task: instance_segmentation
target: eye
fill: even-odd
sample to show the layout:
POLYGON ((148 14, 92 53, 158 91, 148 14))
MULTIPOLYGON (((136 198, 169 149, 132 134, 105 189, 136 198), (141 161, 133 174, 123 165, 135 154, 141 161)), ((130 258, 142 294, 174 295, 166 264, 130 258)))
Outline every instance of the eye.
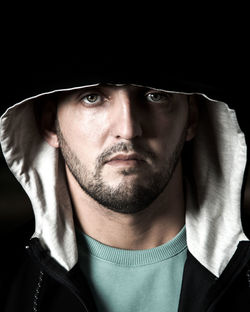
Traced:
POLYGON ((149 102, 156 103, 164 103, 168 101, 168 95, 162 92, 150 92, 146 94, 146 97, 149 102))
POLYGON ((89 94, 85 95, 84 95, 81 100, 86 104, 89 105, 100 104, 102 100, 102 96, 98 94, 94 93, 89 94))

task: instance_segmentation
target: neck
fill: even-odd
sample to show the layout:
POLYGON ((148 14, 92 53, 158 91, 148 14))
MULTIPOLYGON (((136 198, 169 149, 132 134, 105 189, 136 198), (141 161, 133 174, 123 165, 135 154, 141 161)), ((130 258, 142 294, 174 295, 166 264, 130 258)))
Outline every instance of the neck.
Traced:
POLYGON ((102 243, 117 248, 135 250, 153 248, 165 243, 174 238, 184 225, 185 221, 185 210, 181 162, 179 162, 172 177, 167 186, 154 202, 144 210, 134 214, 123 214, 114 212, 100 205, 86 194, 80 187, 69 171, 66 166, 66 172, 70 191, 77 219, 82 230, 88 235, 102 243))

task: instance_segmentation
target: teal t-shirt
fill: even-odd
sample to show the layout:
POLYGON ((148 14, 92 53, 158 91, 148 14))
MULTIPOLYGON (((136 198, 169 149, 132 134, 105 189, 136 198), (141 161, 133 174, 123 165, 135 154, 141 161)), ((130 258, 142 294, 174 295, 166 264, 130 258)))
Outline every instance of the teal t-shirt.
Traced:
POLYGON ((78 233, 79 264, 88 281, 96 303, 99 312, 150 312, 154 311, 161 312, 176 312, 178 307, 184 266, 187 254, 186 233, 185 226, 174 239, 162 245, 155 248, 144 250, 125 250, 111 247, 103 244, 97 241, 83 233, 78 233))

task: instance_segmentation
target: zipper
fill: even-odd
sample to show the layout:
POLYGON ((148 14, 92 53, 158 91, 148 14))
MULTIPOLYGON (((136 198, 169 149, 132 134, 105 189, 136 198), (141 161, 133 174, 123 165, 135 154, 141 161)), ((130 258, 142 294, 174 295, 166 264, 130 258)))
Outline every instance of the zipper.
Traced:
POLYGON ((75 290, 75 287, 69 283, 62 277, 54 271, 53 274, 49 274, 53 272, 47 272, 50 276, 54 277, 57 281, 66 287, 79 301, 85 310, 85 312, 90 312, 85 303, 75 290))
MULTIPOLYGON (((86 312, 90 312, 82 298, 80 297, 73 284, 64 277, 62 273, 58 273, 56 268, 52 269, 47 265, 46 266, 46 274, 47 274, 56 280, 61 284, 65 286, 70 292, 74 294, 74 296, 78 299, 85 311, 86 312)), ((47 252, 41 246, 38 239, 33 238, 31 241, 30 245, 29 245, 25 247, 32 258, 37 262, 38 261, 41 265, 42 258, 46 257, 47 252)), ((33 312, 39 312, 38 308, 40 293, 42 285, 44 278, 44 271, 40 270, 37 285, 35 291, 33 303, 33 312)), ((53 262, 53 261, 50 257, 50 261, 53 262)), ((56 264, 57 268, 58 264, 56 264)))
POLYGON ((248 286, 249 289, 250 287, 250 264, 248 264, 248 268, 246 274, 248 286))
MULTIPOLYGON (((38 312, 38 306, 39 302, 40 294, 41 289, 44 277, 44 272, 42 271, 40 271, 39 274, 37 285, 34 296, 33 305, 33 312, 38 312)), ((82 300, 74 290, 73 288, 63 282, 63 279, 58 278, 57 281, 61 280, 61 283, 69 289, 75 296, 80 302, 84 308, 85 310, 85 312, 89 312, 89 311, 83 300, 82 300)))
POLYGON ((38 306, 40 294, 41 289, 43 281, 44 273, 45 272, 41 271, 40 270, 37 284, 35 291, 33 302, 33 312, 38 312, 38 306))

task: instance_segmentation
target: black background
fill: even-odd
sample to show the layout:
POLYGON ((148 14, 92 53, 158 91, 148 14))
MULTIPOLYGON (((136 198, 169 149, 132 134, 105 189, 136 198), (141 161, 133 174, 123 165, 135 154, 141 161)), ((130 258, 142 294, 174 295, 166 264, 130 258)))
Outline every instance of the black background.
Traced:
MULTIPOLYGON (((161 20, 160 24, 152 20, 151 7, 143 25, 136 21, 140 27, 130 26, 130 15, 122 19, 122 27, 118 25, 119 16, 114 19, 109 19, 109 25, 102 23, 98 26, 92 21, 89 25, 84 13, 76 28, 69 31, 70 16, 57 14, 57 19, 51 14, 48 27, 48 16, 30 13, 31 18, 20 14, 19 18, 6 19, 1 28, 1 57, 0 61, 1 89, 0 116, 11 105, 35 94, 71 84, 80 83, 82 73, 91 73, 92 69, 104 67, 106 73, 108 68, 110 72, 125 73, 129 79, 136 76, 139 71, 142 77, 150 77, 154 80, 161 79, 167 75, 176 78, 180 77, 184 82, 192 82, 202 90, 208 90, 211 94, 227 102, 232 107, 236 109, 240 124, 248 140, 250 128, 248 119, 249 93, 249 54, 247 26, 245 22, 244 10, 239 12, 234 10, 232 15, 228 15, 227 7, 215 20, 216 7, 210 16, 206 9, 194 18, 187 14, 183 20, 184 11, 181 16, 178 11, 170 25, 165 22, 173 12, 166 12, 163 16, 157 11, 156 19, 161 20), (63 27, 58 21, 58 15, 63 23, 63 27), (72 78, 77 72, 77 81, 72 78), (222 17, 228 16, 226 22, 222 17), (89 31, 96 28, 96 32, 89 31)), ((12 207, 15 207, 16 221, 19 217, 23 221, 32 213, 29 201, 14 177, 10 174, 2 156, 0 156, 0 226, 2 231, 12 228, 8 220, 13 219, 12 207), (26 215, 20 214, 25 207, 26 215)), ((244 206, 246 211, 250 212, 250 180, 246 187, 244 206)), ((99 17, 91 15, 94 22, 99 17)))

